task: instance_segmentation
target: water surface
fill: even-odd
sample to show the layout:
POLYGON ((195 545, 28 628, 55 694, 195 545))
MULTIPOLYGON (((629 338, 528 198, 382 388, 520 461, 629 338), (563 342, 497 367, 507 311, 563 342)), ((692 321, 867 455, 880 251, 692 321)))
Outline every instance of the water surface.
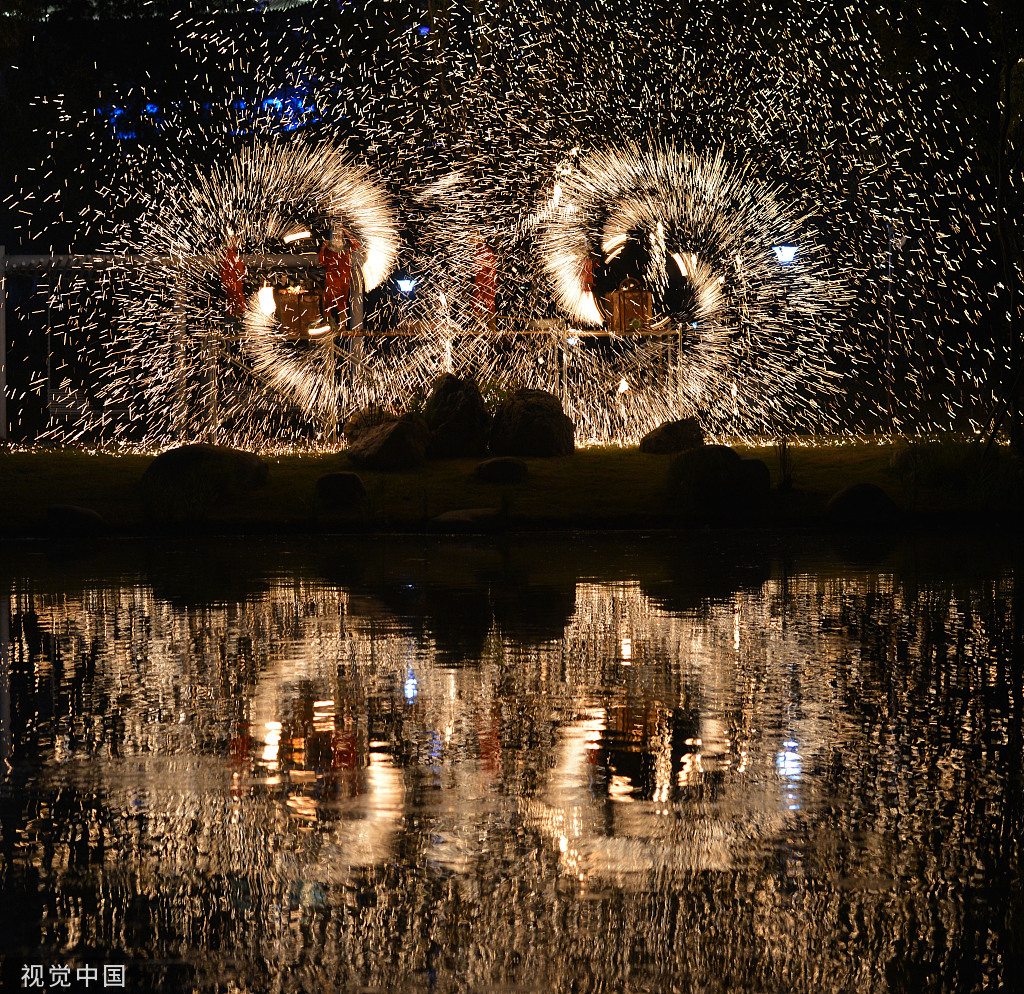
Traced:
POLYGON ((4 989, 21 989, 25 966, 76 971, 91 965, 125 964, 127 991, 572 991, 843 992, 1012 990, 1023 970, 1021 714, 1023 613, 1013 548, 926 540, 893 547, 742 535, 682 539, 542 539, 501 544, 408 541, 119 546, 71 560, 52 550, 0 552, 0 966, 4 989))

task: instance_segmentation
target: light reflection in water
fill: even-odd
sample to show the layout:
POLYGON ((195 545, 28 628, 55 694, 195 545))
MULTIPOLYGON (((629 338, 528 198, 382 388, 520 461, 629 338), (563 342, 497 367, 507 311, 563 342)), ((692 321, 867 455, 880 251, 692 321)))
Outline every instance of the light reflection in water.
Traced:
POLYGON ((1 897, 8 908, 5 979, 24 961, 131 961, 138 982, 191 990, 339 989, 548 990, 930 990, 979 987, 1005 979, 1014 960, 1000 914, 1021 914, 1006 873, 1019 866, 1020 786, 1020 623, 1013 585, 1005 571, 958 588, 866 570, 780 569, 777 564, 704 598, 682 592, 678 578, 583 579, 533 595, 530 585, 496 581, 464 588, 387 576, 342 586, 307 573, 276 575, 239 600, 193 604, 162 596, 147 581, 113 579, 51 589, 22 574, 0 595, 4 776, 1 897))

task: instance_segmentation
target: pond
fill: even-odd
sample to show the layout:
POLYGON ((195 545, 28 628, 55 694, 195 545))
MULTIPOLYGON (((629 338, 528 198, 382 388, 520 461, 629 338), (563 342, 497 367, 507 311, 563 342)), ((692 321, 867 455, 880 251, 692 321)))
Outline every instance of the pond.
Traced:
POLYGON ((0 550, 0 984, 6 989, 169 991, 750 992, 972 991, 1010 989, 1023 970, 1024 904, 1021 894, 1024 607, 1016 581, 1019 550, 1002 544, 929 538, 877 543, 799 535, 713 533, 683 537, 542 537, 501 541, 403 539, 125 544, 84 552, 13 546, 0 550))

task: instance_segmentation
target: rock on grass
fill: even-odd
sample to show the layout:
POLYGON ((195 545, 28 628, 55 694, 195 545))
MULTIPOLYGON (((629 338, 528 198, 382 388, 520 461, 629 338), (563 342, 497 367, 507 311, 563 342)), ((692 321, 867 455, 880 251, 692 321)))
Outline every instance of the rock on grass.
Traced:
POLYGON ((319 477, 315 484, 315 494, 320 505, 325 508, 335 510, 356 507, 366 499, 366 491, 362 480, 357 474, 350 472, 334 472, 319 477))
POLYGON ((398 420, 398 416, 377 405, 371 405, 354 412, 343 424, 342 431, 347 441, 350 445, 354 443, 365 433, 384 424, 392 423, 398 420))
POLYGON ((744 460, 730 447, 718 445, 709 445, 688 450, 673 458, 669 468, 669 482, 671 498, 683 512, 709 517, 717 517, 748 513, 756 507, 767 493, 769 480, 768 468, 759 460, 744 460))
POLYGON ((575 450, 574 437, 576 428, 571 420, 564 412, 559 398, 545 391, 521 388, 500 404, 495 412, 490 431, 489 450, 494 455, 545 457, 571 455, 575 450))
POLYGON ((522 460, 514 457, 504 456, 483 461, 475 467, 474 474, 479 481, 495 484, 514 484, 524 481, 529 473, 527 464, 522 460))
POLYGON ((657 454, 668 454, 677 453, 702 446, 704 442, 704 431, 698 419, 691 417, 663 423, 642 437, 639 446, 641 452, 657 454))
POLYGON ((424 406, 423 415, 431 434, 426 453, 428 459, 482 456, 486 450, 491 419, 475 381, 471 378, 460 379, 447 373, 436 380, 424 406))
POLYGON ((168 450, 157 456, 144 471, 141 482, 143 502, 149 514, 154 517, 175 520, 192 520, 204 517, 219 504, 266 484, 269 478, 269 466, 257 455, 228 447, 197 443, 168 450))
POLYGON ((395 421, 379 425, 362 433, 348 449, 348 456, 355 465, 375 470, 390 471, 412 469, 422 464, 426 458, 426 451, 429 440, 429 431, 425 422, 420 418, 407 414, 395 421))
POLYGON ((49 505, 47 509, 46 522, 47 533, 54 538, 73 540, 103 535, 109 531, 107 521, 94 509, 71 504, 59 503, 49 505))

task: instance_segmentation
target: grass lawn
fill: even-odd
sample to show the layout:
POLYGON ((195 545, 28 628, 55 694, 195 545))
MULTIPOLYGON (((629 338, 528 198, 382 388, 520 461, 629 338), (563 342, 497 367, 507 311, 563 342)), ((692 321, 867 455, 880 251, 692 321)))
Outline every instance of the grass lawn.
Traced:
POLYGON ((3 510, 0 526, 0 536, 21 535, 41 530, 48 504, 64 503, 80 505, 98 510, 110 523, 129 528, 142 527, 144 517, 137 493, 138 481, 152 457, 132 455, 96 454, 69 449, 48 451, 0 452, 0 506, 3 510))
MULTIPOLYGON (((514 526, 625 527, 673 523, 675 513, 666 483, 671 456, 644 454, 633 448, 593 447, 564 458, 526 460, 530 476, 521 484, 502 486, 481 483, 471 475, 477 459, 438 460, 413 471, 393 473, 360 471, 368 496, 360 510, 328 513, 317 507, 313 484, 324 473, 353 469, 344 453, 274 455, 265 457, 270 466, 270 482, 262 489, 180 516, 217 530, 414 530, 444 511, 469 508, 503 509, 514 526)), ((1014 505, 1005 485, 972 479, 969 458, 958 471, 957 455, 947 456, 945 472, 919 472, 912 485, 889 470, 891 446, 869 442, 791 448, 795 489, 787 495, 773 491, 762 519, 783 524, 819 518, 829 495, 854 482, 879 484, 903 508, 927 512, 1008 510, 1014 505)), ((97 510, 116 530, 131 533, 153 529, 138 483, 151 456, 90 453, 73 450, 0 452, 0 538, 42 534, 49 503, 77 504, 97 510)), ((736 446, 742 455, 764 459, 777 486, 778 463, 773 449, 736 446)))

